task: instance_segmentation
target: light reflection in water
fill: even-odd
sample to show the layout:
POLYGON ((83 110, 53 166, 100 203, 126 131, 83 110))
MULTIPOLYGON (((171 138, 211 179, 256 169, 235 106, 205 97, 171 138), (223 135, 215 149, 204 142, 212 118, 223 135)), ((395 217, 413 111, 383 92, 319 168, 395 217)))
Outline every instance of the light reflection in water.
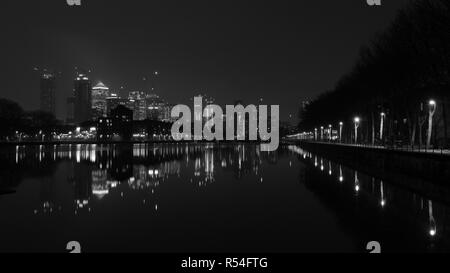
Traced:
MULTIPOLYGON (((274 178, 263 176, 266 172, 262 163, 277 165, 281 156, 288 157, 278 167, 276 175, 285 179, 296 179, 292 177, 285 177, 284 171, 294 172, 298 169, 299 174, 306 172, 313 173, 313 178, 307 178, 312 185, 320 180, 333 182, 328 185, 335 195, 340 191, 348 193, 345 198, 358 202, 373 202, 373 207, 383 215, 399 209, 403 214, 408 215, 421 225, 421 234, 433 242, 446 236, 445 217, 448 212, 447 206, 439 202, 418 194, 400 189, 392 184, 389 179, 374 178, 362 171, 349 168, 344 165, 304 150, 296 146, 281 147, 277 153, 262 153, 255 145, 169 144, 154 145, 150 144, 137 144, 125 146, 115 145, 77 145, 36 146, 32 148, 21 146, 12 147, 9 161, 12 167, 29 172, 38 177, 41 185, 40 196, 32 210, 36 217, 68 212, 72 215, 91 217, 97 213, 99 204, 107 203, 114 195, 122 202, 136 198, 136 205, 149 210, 156 215, 161 215, 168 208, 162 201, 162 186, 174 179, 188 176, 183 182, 197 190, 203 191, 219 181, 224 172, 229 172, 238 180, 245 177, 245 182, 253 182, 263 188, 273 182, 274 178), (69 204, 59 200, 54 188, 61 181, 55 181, 53 175, 60 164, 66 166, 65 179, 74 191, 69 204)), ((305 183, 303 175, 299 180, 305 183)))
MULTIPOLYGON (((418 201, 417 194, 402 189, 401 191, 402 195, 399 194, 400 190, 395 186, 387 184, 381 179, 377 180, 376 178, 365 175, 361 175, 357 170, 353 170, 345 167, 340 164, 328 161, 328 174, 332 177, 334 167, 338 170, 336 179, 341 184, 345 182, 345 174, 352 173, 353 179, 352 178, 353 183, 352 187, 356 197, 361 194, 377 196, 378 203, 382 209, 386 209, 389 195, 390 197, 395 199, 389 201, 389 203, 395 203, 402 207, 407 207, 406 212, 411 214, 414 210, 419 214, 425 216, 421 221, 426 219, 426 233, 429 237, 434 238, 438 236, 438 222, 434 214, 435 210, 433 210, 433 201, 429 200, 426 207, 424 203, 424 198, 420 197, 420 201, 418 201), (369 186, 368 188, 369 181, 374 183, 375 189, 369 191, 369 186), (411 200, 411 203, 405 204, 405 200, 411 200), (394 192, 400 196, 396 200, 395 196, 394 192), (391 194, 388 193, 392 190, 391 194), (424 215, 423 212, 427 213, 424 215)), ((320 162, 320 171, 323 172, 323 162, 325 159, 311 153, 296 146, 289 146, 288 149, 292 152, 300 156, 301 159, 308 162, 308 158, 312 160, 311 164, 316 168, 318 167, 318 162, 320 162)), ((448 208, 444 205, 440 205, 442 213, 442 217, 447 214, 448 208)))
MULTIPOLYGON (((255 145, 250 146, 244 145, 234 145, 226 146, 219 148, 211 144, 204 145, 180 144, 155 145, 151 144, 135 144, 129 149, 124 149, 115 145, 109 145, 67 144, 69 145, 38 146, 37 156, 40 164, 49 164, 53 162, 72 162, 73 154, 75 154, 73 168, 68 178, 69 183, 73 184, 74 190, 74 213, 78 215, 82 211, 92 212, 92 200, 100 201, 117 190, 121 197, 125 197, 123 185, 133 191, 146 191, 150 194, 142 199, 143 204, 149 203, 148 199, 155 198, 155 193, 160 185, 171 177, 179 177, 182 170, 193 163, 193 173, 189 182, 201 188, 215 182, 216 165, 234 172, 237 179, 248 173, 253 173, 257 175, 257 182, 262 183, 264 179, 259 167, 265 160, 271 161, 276 160, 276 153, 261 154, 255 145), (46 160, 46 154, 52 155, 46 160)), ((21 166, 29 164, 29 156, 33 154, 33 150, 26 147, 15 146, 15 164, 21 166)), ((36 209, 35 214, 42 212, 54 212, 54 200, 44 197, 40 206, 45 210, 36 209)), ((158 210, 158 205, 154 203, 154 211, 158 210)), ((57 205, 59 211, 61 205, 57 205)))

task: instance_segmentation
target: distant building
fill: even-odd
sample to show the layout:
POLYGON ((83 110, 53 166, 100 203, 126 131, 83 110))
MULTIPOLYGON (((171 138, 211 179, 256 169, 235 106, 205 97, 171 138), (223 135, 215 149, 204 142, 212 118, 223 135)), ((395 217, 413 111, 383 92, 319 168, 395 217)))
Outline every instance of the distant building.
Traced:
POLYGON ((139 91, 129 92, 129 98, 128 107, 130 107, 133 111, 133 120, 144 120, 147 118, 146 109, 146 104, 145 93, 139 91))
POLYGON ((120 105, 115 108, 111 110, 112 127, 113 133, 119 135, 122 141, 123 140, 130 140, 132 136, 132 127, 133 115, 133 111, 127 107, 123 105, 120 105))
POLYGON ((154 94, 149 94, 147 95, 146 96, 146 105, 147 109, 146 113, 147 119, 159 121, 161 121, 161 120, 163 116, 163 109, 166 104, 165 103, 158 95, 154 94))
POLYGON ((84 74, 79 74, 74 82, 74 122, 78 123, 90 120, 92 117, 92 112, 91 110, 92 106, 92 102, 91 83, 88 77, 84 74))
POLYGON ((100 81, 97 85, 92 88, 92 117, 96 120, 101 117, 106 117, 107 115, 107 99, 110 95, 109 90, 110 89, 101 82, 100 81))
POLYGON ((97 121, 97 138, 100 140, 110 140, 113 136, 113 121, 111 117, 99 117, 97 121))
POLYGON ((43 111, 51 113, 54 115, 56 114, 56 106, 55 108, 56 102, 55 104, 56 88, 55 78, 54 74, 46 73, 41 76, 40 83, 40 109, 43 111))
POLYGON ((171 116, 171 112, 173 108, 176 105, 170 104, 165 104, 163 107, 162 112, 162 116, 161 121, 166 122, 174 122, 179 119, 177 118, 172 118, 171 116))
POLYGON ((107 110, 107 116, 109 116, 111 115, 111 111, 120 105, 127 106, 127 108, 129 103, 128 99, 124 99, 120 97, 115 93, 111 93, 109 97, 106 98, 107 110))

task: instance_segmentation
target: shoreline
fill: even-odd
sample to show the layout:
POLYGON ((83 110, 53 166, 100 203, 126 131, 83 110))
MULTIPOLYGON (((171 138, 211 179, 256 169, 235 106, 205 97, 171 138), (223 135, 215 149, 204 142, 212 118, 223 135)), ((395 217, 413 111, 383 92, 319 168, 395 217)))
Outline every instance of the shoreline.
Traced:
POLYGON ((332 160, 336 160, 356 169, 360 169, 371 174, 381 176, 391 173, 398 173, 410 178, 425 180, 435 184, 447 185, 450 178, 450 155, 448 154, 419 152, 415 151, 395 150, 370 147, 345 145, 325 143, 319 143, 300 141, 295 144, 308 151, 332 160))

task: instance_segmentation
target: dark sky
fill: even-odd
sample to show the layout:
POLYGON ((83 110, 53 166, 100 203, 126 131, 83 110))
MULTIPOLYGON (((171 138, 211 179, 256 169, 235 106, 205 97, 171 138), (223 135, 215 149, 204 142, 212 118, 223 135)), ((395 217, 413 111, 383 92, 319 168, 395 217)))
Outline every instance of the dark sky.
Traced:
POLYGON ((332 88, 340 77, 350 70, 356 59, 360 47, 369 42, 375 33, 384 29, 394 17, 396 11, 409 0, 384 0, 381 7, 369 7, 364 0, 348 0, 344 1, 328 0, 266 1, 231 0, 226 1, 170 0, 157 1, 149 0, 82 0, 82 7, 69 7, 64 0, 27 1, 3 0, 1 4, 0 17, 2 38, 0 43, 1 73, 0 97, 4 97, 17 101, 27 110, 39 108, 39 72, 33 71, 34 67, 53 69, 62 73, 57 83, 57 116, 65 119, 65 99, 71 94, 75 66, 93 70, 90 76, 93 82, 102 81, 114 91, 123 85, 127 91, 144 90, 150 86, 141 79, 156 70, 160 73, 157 93, 171 103, 188 103, 189 98, 200 92, 214 96, 219 104, 231 103, 238 99, 248 103, 254 103, 263 96, 265 104, 280 104, 282 120, 286 120, 290 113, 296 115, 300 100, 313 97, 332 88))

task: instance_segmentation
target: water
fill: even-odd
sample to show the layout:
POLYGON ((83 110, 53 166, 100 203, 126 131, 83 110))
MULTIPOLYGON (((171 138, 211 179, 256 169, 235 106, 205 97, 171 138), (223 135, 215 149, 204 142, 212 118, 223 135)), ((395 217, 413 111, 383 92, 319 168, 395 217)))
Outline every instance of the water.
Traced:
POLYGON ((449 251, 448 228, 449 208, 445 201, 450 199, 437 188, 427 183, 423 193, 415 193, 397 185, 396 181, 384 181, 310 153, 295 146, 282 146, 277 152, 261 153, 257 145, 167 144, 136 144, 132 145, 77 145, 0 147, 0 189, 15 189, 16 193, 0 195, 0 251, 48 251, 67 252, 66 245, 68 241, 79 241, 84 252, 110 251, 133 252, 271 252, 364 252, 368 241, 380 241, 383 252, 398 251, 449 251))

